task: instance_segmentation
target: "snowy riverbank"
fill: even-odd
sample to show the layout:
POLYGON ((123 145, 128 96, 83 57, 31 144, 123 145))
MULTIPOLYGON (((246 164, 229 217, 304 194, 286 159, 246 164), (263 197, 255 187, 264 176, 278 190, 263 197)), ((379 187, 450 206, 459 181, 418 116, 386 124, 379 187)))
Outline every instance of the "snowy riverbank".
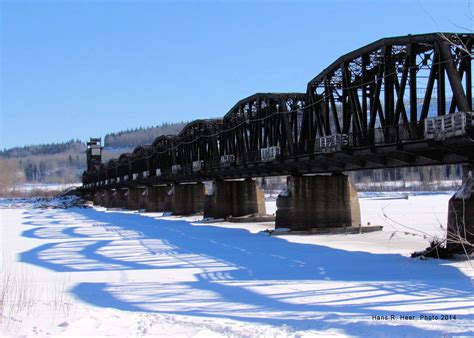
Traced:
MULTIPOLYGON (((424 249, 432 236, 443 237, 450 193, 412 194, 406 199, 398 195, 377 193, 360 195, 363 224, 384 225, 384 231, 355 235, 270 237, 262 232, 273 224, 199 223, 200 217, 164 217, 158 213, 142 213, 94 208, 47 209, 33 208, 28 203, 12 206, 4 202, 1 209, 2 277, 4 296, 1 333, 5 335, 110 335, 135 336, 151 335, 175 337, 252 336, 406 336, 431 337, 446 334, 473 334, 473 271, 468 261, 419 260, 407 257, 411 252, 424 249), (438 320, 421 320, 422 315, 438 316, 438 320), (457 316, 443 320, 442 315, 457 316)), ((276 208, 274 201, 268 201, 266 210, 272 214, 276 208)))

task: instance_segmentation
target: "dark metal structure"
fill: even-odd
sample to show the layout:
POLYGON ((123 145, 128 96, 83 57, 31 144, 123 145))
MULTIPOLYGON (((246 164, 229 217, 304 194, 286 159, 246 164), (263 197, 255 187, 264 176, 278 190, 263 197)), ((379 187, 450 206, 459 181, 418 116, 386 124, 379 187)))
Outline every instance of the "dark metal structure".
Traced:
POLYGON ((474 34, 433 33, 382 39, 342 56, 308 83, 306 93, 258 93, 237 102, 222 119, 197 120, 190 123, 176 136, 159 136, 151 145, 136 147, 132 154, 122 154, 119 159, 110 161, 106 164, 91 163, 84 175, 83 183, 86 189, 110 186, 145 185, 178 182, 187 182, 214 179, 331 172, 396 167, 473 162, 474 156, 474 116, 472 112, 472 54, 474 34))
POLYGON ((87 171, 93 171, 96 166, 100 165, 101 161, 101 154, 102 150, 101 143, 101 138, 91 138, 89 142, 87 142, 86 159, 87 157, 87 171))

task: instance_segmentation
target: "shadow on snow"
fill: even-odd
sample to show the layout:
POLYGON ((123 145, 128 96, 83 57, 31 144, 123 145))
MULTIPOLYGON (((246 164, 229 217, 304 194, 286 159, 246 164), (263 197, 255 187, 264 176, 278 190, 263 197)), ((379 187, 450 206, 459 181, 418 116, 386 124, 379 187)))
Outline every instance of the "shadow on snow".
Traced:
MULTIPOLYGON (((439 330, 422 329, 407 325, 392 326, 388 323, 366 320, 373 315, 418 315, 425 312, 415 309, 420 306, 427 308, 437 304, 436 313, 450 314, 450 311, 468 309, 465 299, 472 296, 472 287, 469 280, 459 270, 440 261, 418 261, 396 254, 376 254, 335 249, 324 246, 292 243, 280 238, 251 233, 246 230, 196 224, 177 219, 153 218, 145 215, 114 212, 105 212, 92 209, 70 209, 62 212, 87 223, 83 227, 51 211, 27 211, 29 220, 23 224, 36 227, 23 232, 24 237, 54 240, 20 254, 21 261, 60 272, 88 271, 147 270, 166 274, 168 269, 200 269, 200 273, 194 275, 196 281, 167 283, 154 282, 104 283, 81 283, 73 287, 72 294, 93 305, 131 311, 217 317, 275 325, 289 325, 296 329, 339 329, 353 335, 362 335, 370 329, 371 334, 404 335, 423 335, 442 334, 439 330)), ((461 316, 471 320, 473 316, 461 316)))

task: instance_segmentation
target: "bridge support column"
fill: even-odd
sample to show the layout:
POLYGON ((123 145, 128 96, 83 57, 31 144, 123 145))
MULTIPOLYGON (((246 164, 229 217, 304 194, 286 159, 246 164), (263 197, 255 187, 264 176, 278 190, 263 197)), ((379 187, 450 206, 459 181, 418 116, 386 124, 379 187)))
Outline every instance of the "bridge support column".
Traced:
POLYGON ((161 185, 159 186, 153 186, 147 187, 145 192, 140 196, 140 208, 145 210, 149 212, 160 212, 165 211, 165 207, 168 200, 168 194, 171 189, 171 185, 161 185))
POLYGON ((188 215, 202 212, 204 208, 205 188, 202 182, 190 184, 173 184, 170 191, 168 193, 168 200, 165 207, 165 211, 171 211, 175 215, 188 215))
POLYGON ((119 188, 118 188, 113 191, 113 192, 111 200, 112 200, 111 205, 111 207, 116 208, 125 208, 126 204, 126 198, 125 194, 127 189, 119 188))
POLYGON ((463 183, 461 187, 453 196, 449 201, 448 206, 447 235, 447 241, 446 248, 453 253, 470 253, 474 251, 474 176, 474 166, 465 166, 463 169, 463 183))
POLYGON ((114 196, 114 191, 110 190, 104 190, 102 193, 102 203, 101 205, 106 208, 110 208, 113 207, 114 199, 113 194, 114 196))
POLYGON ((288 177, 286 189, 277 197, 277 207, 275 224, 275 228, 287 228, 293 230, 301 230, 308 231, 314 228, 325 228, 351 226, 359 226, 361 222, 360 215, 360 208, 356 190, 346 175, 338 174, 328 176, 324 175, 310 176, 292 176, 288 177))
POLYGON ((217 218, 226 218, 230 216, 237 217, 253 214, 266 215, 265 200, 264 195, 261 189, 257 186, 255 181, 251 179, 241 181, 227 181, 217 180, 212 182, 212 187, 205 198, 204 213, 204 217, 217 218))
POLYGON ((125 201, 124 208, 130 210, 137 210, 139 209, 140 195, 141 193, 140 188, 136 187, 129 187, 126 191, 124 195, 125 197, 125 201))
POLYGON ((103 206, 104 203, 103 198, 104 191, 98 191, 94 193, 93 198, 93 205, 96 206, 103 206))
POLYGON ((95 193, 93 199, 93 205, 98 206, 107 207, 105 208, 111 207, 112 199, 112 191, 110 190, 103 190, 95 193))

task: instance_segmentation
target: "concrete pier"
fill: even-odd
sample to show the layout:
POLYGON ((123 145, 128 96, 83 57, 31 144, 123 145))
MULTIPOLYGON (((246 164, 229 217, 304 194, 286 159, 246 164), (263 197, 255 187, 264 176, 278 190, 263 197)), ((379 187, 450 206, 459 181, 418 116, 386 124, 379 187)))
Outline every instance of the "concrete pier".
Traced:
POLYGON ((171 211, 175 215, 188 215, 203 212, 204 206, 205 192, 205 188, 203 183, 199 182, 198 183, 188 184, 173 184, 173 185, 168 193, 167 201, 165 207, 165 211, 171 211))
POLYGON ((457 191, 449 201, 448 206, 447 235, 447 239, 446 248, 453 253, 470 253, 474 251, 474 179, 472 176, 472 168, 464 168, 464 174, 462 187, 457 191))
POLYGON ((93 197, 93 205, 96 206, 103 206, 103 195, 104 191, 96 191, 93 197))
POLYGON ((113 207, 114 200, 113 193, 114 195, 114 191, 112 190, 104 190, 102 194, 102 204, 100 204, 104 207, 109 208, 113 207))
POLYGON ((313 228, 327 228, 357 226, 361 223, 359 202, 356 190, 346 175, 338 174, 332 175, 302 176, 288 176, 287 187, 277 198, 277 208, 275 224, 275 228, 287 228, 293 230, 310 230, 313 228))
POLYGON ((230 181, 217 180, 212 182, 212 186, 205 198, 204 213, 204 218, 226 218, 230 216, 235 217, 250 215, 266 215, 265 200, 262 190, 256 184, 255 180, 247 179, 248 180, 230 181))
POLYGON ((171 185, 162 185, 158 186, 150 186, 146 188, 145 192, 141 194, 140 199, 140 209, 144 209, 150 212, 160 212, 165 211, 165 207, 168 200, 168 193, 171 189, 171 185))
POLYGON ((137 187, 130 187, 124 192, 125 202, 123 208, 130 210, 137 210, 139 209, 140 199, 140 195, 143 190, 137 187))
POLYGON ((126 199, 125 194, 127 190, 128 189, 118 188, 114 190, 113 189, 112 199, 111 197, 112 202, 110 207, 117 208, 124 208, 126 205, 126 199))
POLYGON ((100 206, 108 208, 112 207, 112 203, 113 199, 112 194, 113 196, 113 191, 109 190, 103 190, 95 193, 94 196, 93 201, 93 205, 98 206, 100 206))

